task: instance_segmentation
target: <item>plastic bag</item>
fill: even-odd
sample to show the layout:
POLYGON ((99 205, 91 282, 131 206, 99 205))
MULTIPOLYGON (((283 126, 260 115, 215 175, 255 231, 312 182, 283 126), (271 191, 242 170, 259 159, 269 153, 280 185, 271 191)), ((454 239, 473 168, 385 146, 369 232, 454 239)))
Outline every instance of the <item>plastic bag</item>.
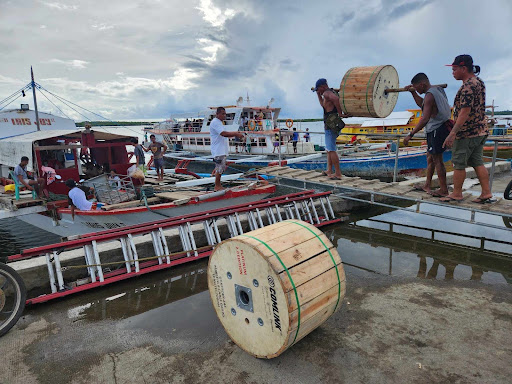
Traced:
POLYGON ((144 173, 141 169, 137 168, 130 176, 130 177, 142 180, 144 180, 144 173))
POLYGON ((133 165, 127 169, 127 175, 131 177, 132 177, 133 174, 137 168, 137 167, 135 164, 133 165))

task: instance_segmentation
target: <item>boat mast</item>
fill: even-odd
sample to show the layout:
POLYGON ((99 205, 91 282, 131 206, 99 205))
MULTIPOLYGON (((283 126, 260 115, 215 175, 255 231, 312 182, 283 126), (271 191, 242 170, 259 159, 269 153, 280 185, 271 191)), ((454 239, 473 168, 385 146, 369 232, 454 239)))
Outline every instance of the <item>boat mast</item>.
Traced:
POLYGON ((40 126, 38 114, 37 101, 36 97, 35 84, 33 70, 31 65, 31 86, 33 91, 33 95, 35 112, 36 119, 37 131, 40 131, 40 126))

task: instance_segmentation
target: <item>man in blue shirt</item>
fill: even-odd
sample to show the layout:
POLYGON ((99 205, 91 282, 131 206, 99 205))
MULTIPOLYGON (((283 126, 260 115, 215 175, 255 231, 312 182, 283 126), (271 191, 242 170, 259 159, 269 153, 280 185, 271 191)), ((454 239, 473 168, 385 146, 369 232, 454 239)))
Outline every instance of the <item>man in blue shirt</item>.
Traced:
POLYGON ((297 152, 297 143, 299 140, 299 135, 297 131, 296 133, 296 128, 293 128, 293 133, 292 138, 291 140, 293 144, 294 154, 298 153, 297 152))

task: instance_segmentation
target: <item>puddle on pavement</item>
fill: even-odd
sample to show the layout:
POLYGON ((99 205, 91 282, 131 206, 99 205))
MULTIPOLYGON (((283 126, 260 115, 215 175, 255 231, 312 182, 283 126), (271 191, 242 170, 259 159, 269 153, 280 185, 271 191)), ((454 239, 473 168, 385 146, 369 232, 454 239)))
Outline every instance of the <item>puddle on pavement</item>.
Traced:
MULTIPOLYGON (((512 257, 510 244, 493 243, 486 239, 483 244, 480 235, 504 242, 510 236, 510 232, 482 227, 399 211, 391 211, 384 209, 374 209, 351 216, 352 223, 329 226, 322 229, 337 247, 344 263, 348 281, 370 274, 378 274, 393 277, 415 277, 423 279, 474 280, 487 284, 512 284, 512 257), (461 234, 478 238, 462 237, 461 234), (422 229, 412 228, 411 224, 422 229)), ((218 332, 222 333, 222 328, 215 315, 207 289, 207 261, 203 260, 112 285, 67 299, 56 304, 65 306, 69 318, 73 321, 83 322, 107 320, 115 320, 122 329, 141 329, 156 335, 167 335, 173 338, 185 336, 187 340, 198 338, 210 338, 218 332)), ((492 222, 498 225, 498 218, 490 218, 492 222)))

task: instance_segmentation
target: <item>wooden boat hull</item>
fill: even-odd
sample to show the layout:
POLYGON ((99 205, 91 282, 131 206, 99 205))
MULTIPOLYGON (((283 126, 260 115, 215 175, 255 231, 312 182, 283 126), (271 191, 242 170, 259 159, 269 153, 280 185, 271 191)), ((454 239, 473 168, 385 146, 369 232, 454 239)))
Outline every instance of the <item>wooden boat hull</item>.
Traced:
POLYGON ((192 213, 207 211, 237 204, 246 204, 263 199, 275 191, 276 187, 272 185, 264 185, 252 189, 236 187, 227 191, 224 195, 201 201, 191 200, 187 203, 182 205, 173 203, 150 205, 148 210, 146 206, 106 211, 101 210, 89 211, 75 211, 75 217, 73 221, 70 209, 58 209, 61 219, 56 223, 48 216, 37 214, 24 215, 17 218, 46 231, 56 234, 63 237, 100 231, 132 225, 136 225, 192 213))

